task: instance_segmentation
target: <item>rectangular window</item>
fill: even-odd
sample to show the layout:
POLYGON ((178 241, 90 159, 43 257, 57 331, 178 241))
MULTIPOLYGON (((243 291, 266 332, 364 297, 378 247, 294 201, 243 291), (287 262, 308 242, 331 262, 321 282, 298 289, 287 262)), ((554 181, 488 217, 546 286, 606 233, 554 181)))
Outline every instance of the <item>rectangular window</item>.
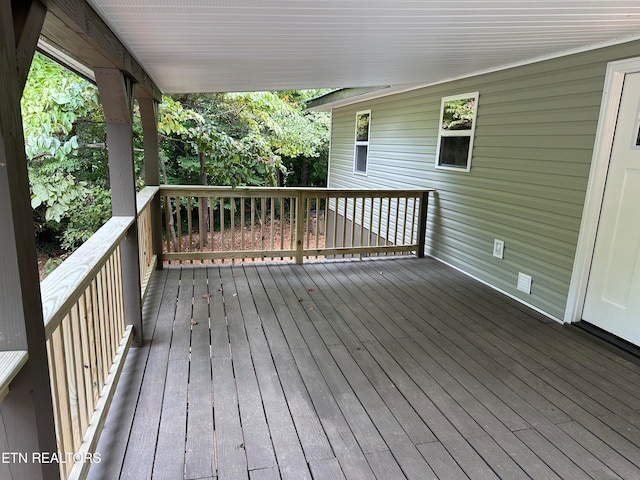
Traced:
POLYGON ((369 142, 371 110, 365 111, 357 112, 356 117, 355 140, 354 167, 354 172, 367 174, 369 142))
POLYGON ((436 168, 463 171, 470 171, 476 119, 477 115, 478 92, 446 97, 442 98, 439 132, 437 146, 436 168))

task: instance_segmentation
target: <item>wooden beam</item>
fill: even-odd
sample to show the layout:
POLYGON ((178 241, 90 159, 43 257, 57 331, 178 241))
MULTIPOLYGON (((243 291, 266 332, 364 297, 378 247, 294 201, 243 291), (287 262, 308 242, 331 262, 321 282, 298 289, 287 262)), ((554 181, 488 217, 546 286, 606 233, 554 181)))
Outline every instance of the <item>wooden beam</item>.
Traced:
POLYGON ((126 73, 142 87, 136 94, 140 97, 148 97, 161 101, 160 89, 149 75, 106 24, 85 0, 42 0, 48 9, 49 13, 44 29, 44 35, 48 41, 82 63, 94 68, 102 67, 115 68, 126 73), (62 23, 66 28, 60 28, 62 23))
POLYGON ((110 169, 110 182, 112 194, 112 211, 114 216, 136 216, 135 186, 135 176, 133 158, 132 120, 133 110, 133 82, 120 71, 116 69, 99 68, 94 71, 107 126, 107 141, 110 169))
POLYGON ((46 14, 46 8, 38 0, 24 0, 22 1, 14 2, 14 32, 17 52, 18 76, 19 86, 20 90, 24 89, 36 47, 44 21, 46 14))
MULTIPOLYGON (((133 134, 132 127, 134 88, 134 82, 121 71, 114 69, 98 68, 94 70, 107 125, 107 141, 113 216, 137 217, 135 182, 135 172, 133 154, 133 134)), ((140 295, 141 288, 138 233, 137 222, 133 222, 121 244, 121 254, 125 315, 125 322, 134 326, 135 343, 140 346, 143 340, 141 300, 140 295)))
MULTIPOLYGON (((0 206, 0 276, 0 350, 27 350, 29 357, 27 363, 17 374, 11 384, 10 392, 0 405, 0 423, 7 452, 46 452, 50 454, 57 451, 40 291, 35 240, 20 106, 23 82, 18 76, 19 64, 34 53, 35 44, 28 40, 38 28, 40 15, 27 15, 25 20, 22 9, 14 22, 13 6, 11 0, 0 0, 0 103, 0 206), (18 59, 17 44, 21 43, 23 48, 18 59)), ((10 469, 13 478, 59 478, 58 466, 54 464, 39 464, 27 462, 12 464, 10 469)))
MULTIPOLYGON (((151 186, 160 186, 159 169, 159 146, 158 123, 158 102, 149 98, 138 98, 144 139, 144 168, 146 185, 151 186)), ((157 194, 154 198, 151 208, 152 246, 153 252, 157 257, 157 268, 162 270, 162 235, 161 212, 160 196, 157 194)))

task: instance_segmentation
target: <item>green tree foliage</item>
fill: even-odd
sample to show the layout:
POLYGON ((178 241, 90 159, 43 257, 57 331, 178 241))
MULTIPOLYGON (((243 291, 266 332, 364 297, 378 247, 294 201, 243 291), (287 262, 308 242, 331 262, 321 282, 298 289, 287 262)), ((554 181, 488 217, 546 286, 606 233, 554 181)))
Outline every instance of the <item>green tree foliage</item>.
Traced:
MULTIPOLYGON (((187 128, 181 131, 175 128, 160 129, 167 137, 162 146, 169 159, 173 156, 178 165, 167 163, 168 178, 191 184, 195 179, 197 166, 205 166, 206 180, 200 175, 201 183, 234 186, 247 185, 262 186, 286 184, 288 176, 302 159, 317 159, 319 163, 324 162, 325 172, 328 147, 329 123, 328 115, 304 111, 301 94, 294 95, 289 92, 252 92, 200 95, 183 95, 170 100, 174 105, 179 103, 186 120, 179 123, 187 128)), ((317 179, 318 184, 323 184, 324 179, 317 179)))
POLYGON ((59 237, 62 248, 71 249, 83 241, 110 216, 110 200, 105 176, 106 168, 106 153, 104 149, 104 125, 96 87, 40 54, 36 53, 22 98, 23 123, 36 230, 40 237, 59 237), (98 208, 99 214, 87 215, 87 211, 98 208))
MULTIPOLYGON (((322 91, 286 92, 234 93, 164 97, 159 109, 160 152, 162 167, 162 179, 169 184, 200 184, 237 186, 306 185, 325 185, 329 127, 328 115, 303 111, 303 101, 322 91)), ((22 100, 26 151, 28 159, 35 223, 40 237, 57 237, 63 249, 72 249, 93 234, 110 216, 110 201, 105 126, 97 88, 38 53, 34 59, 22 100)), ((134 156, 138 174, 142 171, 142 130, 138 114, 134 115, 134 156)), ((142 186, 145 180, 138 178, 138 185, 142 186)))

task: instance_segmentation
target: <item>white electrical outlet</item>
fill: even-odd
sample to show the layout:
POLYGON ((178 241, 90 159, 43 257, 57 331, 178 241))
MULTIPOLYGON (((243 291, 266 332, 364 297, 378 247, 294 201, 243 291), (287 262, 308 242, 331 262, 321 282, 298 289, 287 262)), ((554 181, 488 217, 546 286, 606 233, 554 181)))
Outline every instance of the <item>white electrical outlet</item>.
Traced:
POLYGON ((518 273, 517 285, 517 289, 525 293, 530 294, 531 292, 532 277, 521 272, 518 273))
POLYGON ((498 258, 503 259, 504 253, 504 241, 502 240, 495 239, 494 242, 493 252, 493 256, 498 258))

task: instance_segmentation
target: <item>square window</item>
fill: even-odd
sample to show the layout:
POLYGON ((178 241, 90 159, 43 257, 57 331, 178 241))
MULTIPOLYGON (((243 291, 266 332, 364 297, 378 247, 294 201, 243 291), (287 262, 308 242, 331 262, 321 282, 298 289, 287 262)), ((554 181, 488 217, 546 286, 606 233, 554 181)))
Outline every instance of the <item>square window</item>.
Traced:
POLYGON ((355 172, 366 172, 367 168, 368 146, 364 145, 356 145, 355 164, 355 172))
POLYGON ((368 162, 369 138, 370 134, 370 124, 371 110, 367 111, 357 112, 356 116, 355 135, 354 168, 354 172, 366 174, 367 170, 368 162))
POLYGON ((437 147, 436 168, 469 172, 470 168, 476 120, 477 114, 478 92, 447 97, 442 98, 438 140, 437 147))

